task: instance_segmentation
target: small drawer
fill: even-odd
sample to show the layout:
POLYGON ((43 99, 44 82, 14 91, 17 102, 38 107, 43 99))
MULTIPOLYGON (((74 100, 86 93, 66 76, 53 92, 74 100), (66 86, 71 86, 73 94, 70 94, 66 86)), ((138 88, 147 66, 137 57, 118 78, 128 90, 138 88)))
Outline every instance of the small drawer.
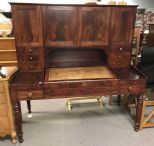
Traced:
POLYGON ((18 62, 19 68, 23 71, 28 71, 39 70, 43 69, 43 63, 37 62, 30 62, 28 63, 24 62, 20 62, 19 64, 18 62))
POLYGON ((20 99, 36 99, 34 98, 38 99, 43 97, 43 91, 41 90, 32 90, 30 91, 18 91, 17 93, 17 97, 20 99))
POLYGON ((6 97, 5 93, 0 92, 0 106, 2 104, 6 104, 6 97))
POLYGON ((121 68, 129 66, 129 65, 131 62, 131 53, 128 51, 122 51, 120 52, 119 50, 118 52, 114 52, 110 53, 107 59, 107 61, 108 65, 112 68, 121 68))
POLYGON ((5 88, 4 90, 4 83, 2 82, 0 82, 0 92, 4 92, 5 88))
POLYGON ((9 129, 9 118, 7 117, 0 117, 0 132, 2 130, 9 129))
POLYGON ((143 87, 141 87, 137 85, 138 86, 134 85, 126 85, 128 86, 124 86, 120 87, 120 93, 122 94, 126 94, 130 93, 131 94, 135 94, 140 93, 143 87))
POLYGON ((5 116, 9 115, 8 114, 8 112, 7 105, 0 105, 0 117, 5 116))
POLYGON ((18 54, 35 54, 39 53, 42 48, 36 47, 18 47, 16 50, 18 54))
POLYGON ((37 54, 30 54, 32 55, 28 54, 30 55, 19 55, 18 57, 18 61, 21 62, 35 62, 39 60, 39 55, 37 54))
POLYGON ((115 46, 111 49, 114 51, 127 51, 131 50, 131 48, 126 46, 115 46))

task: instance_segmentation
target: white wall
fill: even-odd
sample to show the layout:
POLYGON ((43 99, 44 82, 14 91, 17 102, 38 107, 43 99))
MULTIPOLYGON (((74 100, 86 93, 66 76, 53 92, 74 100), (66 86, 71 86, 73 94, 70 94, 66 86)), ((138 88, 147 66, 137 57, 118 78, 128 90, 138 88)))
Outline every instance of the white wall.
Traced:
MULTIPOLYGON (((0 10, 6 11, 10 11, 10 4, 9 6, 8 1, 19 2, 31 2, 29 3, 33 2, 34 4, 34 2, 38 3, 36 2, 55 3, 78 3, 76 4, 84 3, 89 0, 0 0, 0 10)), ((132 4, 139 5, 140 8, 154 8, 154 0, 124 0, 128 2, 127 3, 131 5, 132 4)), ((103 1, 99 2, 101 4, 105 4, 109 1, 111 0, 101 0, 103 1)), ((119 1, 123 1, 121 0, 116 0, 117 2, 119 1)))

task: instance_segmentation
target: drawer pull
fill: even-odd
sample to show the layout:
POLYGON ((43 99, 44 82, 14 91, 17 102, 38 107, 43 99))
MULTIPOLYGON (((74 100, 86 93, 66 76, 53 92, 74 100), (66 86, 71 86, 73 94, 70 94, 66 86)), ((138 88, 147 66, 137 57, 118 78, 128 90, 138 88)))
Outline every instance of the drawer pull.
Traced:
POLYGON ((32 65, 30 65, 30 68, 33 69, 35 67, 32 65))
POLYGON ((129 91, 132 91, 133 88, 130 86, 128 88, 129 91))
POLYGON ((31 56, 30 55, 29 60, 33 60, 33 57, 31 56))
POLYGON ((123 55, 119 55, 118 58, 121 58, 122 56, 123 55))
POLYGON ((28 92, 27 96, 30 97, 32 97, 33 93, 32 95, 32 92, 28 92))
POLYGON ((122 49, 124 48, 119 48, 120 51, 124 50, 122 49))
POLYGON ((33 50, 31 49, 29 49, 30 54, 33 50))

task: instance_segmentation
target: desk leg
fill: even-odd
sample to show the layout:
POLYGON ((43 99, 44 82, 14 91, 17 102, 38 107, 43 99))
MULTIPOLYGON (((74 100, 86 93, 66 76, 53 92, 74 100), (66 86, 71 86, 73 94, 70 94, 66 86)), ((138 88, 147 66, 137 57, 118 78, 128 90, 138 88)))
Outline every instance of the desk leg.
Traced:
POLYGON ((31 101, 29 100, 27 100, 27 103, 28 113, 31 113, 31 101))
POLYGON ((143 105, 143 95, 138 95, 137 97, 137 101, 136 114, 136 120, 135 127, 135 131, 138 131, 140 127, 141 120, 141 116, 143 105))
POLYGON ((117 105, 120 106, 121 104, 121 95, 118 95, 117 101, 117 105))
POLYGON ((22 125, 22 117, 21 108, 20 101, 15 101, 14 104, 14 109, 15 119, 17 134, 20 144, 21 143, 23 142, 23 138, 22 125))

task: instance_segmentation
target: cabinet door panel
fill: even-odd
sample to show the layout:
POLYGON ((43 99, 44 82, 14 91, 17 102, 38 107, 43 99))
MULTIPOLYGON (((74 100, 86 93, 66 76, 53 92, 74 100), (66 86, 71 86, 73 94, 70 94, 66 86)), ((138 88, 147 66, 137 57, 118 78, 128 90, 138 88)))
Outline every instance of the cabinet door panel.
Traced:
POLYGON ((108 45, 109 33, 109 24, 110 18, 109 20, 110 14, 110 8, 92 7, 83 7, 79 9, 79 31, 80 35, 79 36, 79 40, 78 40, 81 46, 99 46, 108 45))
POLYGON ((113 46, 116 45, 121 45, 130 47, 130 46, 132 43, 133 32, 134 28, 135 16, 136 12, 136 8, 112 8, 111 17, 111 35, 112 39, 111 43, 113 46))
POLYGON ((74 46, 76 41, 76 35, 75 31, 76 31, 77 12, 77 8, 75 7, 56 6, 55 6, 47 6, 49 7, 44 7, 44 21, 45 39, 45 44, 48 46, 64 46, 62 47, 69 46, 74 46))
POLYGON ((13 21, 15 28, 15 33, 17 44, 16 42, 17 46, 35 45, 40 46, 42 46, 43 45, 42 36, 41 17, 41 10, 39 6, 33 5, 18 5, 14 6, 12 6, 13 14, 13 21))

